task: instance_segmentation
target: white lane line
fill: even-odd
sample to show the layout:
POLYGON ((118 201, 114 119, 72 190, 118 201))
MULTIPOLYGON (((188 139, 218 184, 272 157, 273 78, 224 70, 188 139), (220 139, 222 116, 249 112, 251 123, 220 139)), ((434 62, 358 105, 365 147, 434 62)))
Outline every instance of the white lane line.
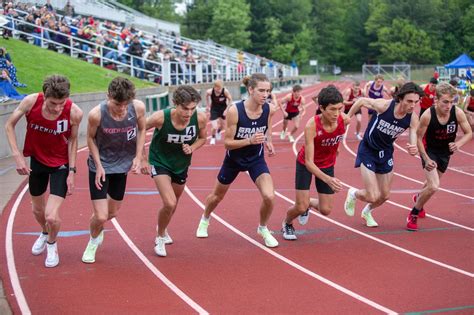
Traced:
MULTIPOLYGON (((143 263, 156 277, 160 280, 174 293, 186 303, 200 314, 208 314, 208 312, 193 300, 181 290, 162 273, 158 270, 155 266, 138 248, 128 236, 119 223, 116 219, 110 220, 124 241, 143 263)), ((77 151, 79 152, 85 151, 89 148, 85 147, 77 151)), ((149 144, 149 142, 145 144, 149 144)))
POLYGON ((111 221, 118 232, 124 241, 150 271, 159 279, 174 293, 186 303, 196 311, 200 314, 209 314, 208 312, 193 300, 181 290, 171 281, 162 273, 158 270, 152 262, 147 258, 133 242, 122 228, 117 220, 114 217, 111 221))
MULTIPOLYGON (((314 214, 323 219, 327 221, 335 224, 343 228, 373 240, 382 244, 403 252, 410 255, 429 262, 437 265, 473 278, 474 274, 456 267, 452 266, 430 258, 416 253, 398 246, 382 240, 353 228, 352 228, 322 215, 313 211, 310 211, 314 214)), ((429 215, 428 216, 453 225, 472 231, 474 230, 473 228, 468 227, 429 215)), ((297 155, 296 144, 299 140, 305 133, 301 133, 296 139, 292 147, 295 155, 297 155)), ((279 193, 275 190, 275 194, 281 198, 294 205, 294 201, 279 193)), ((410 210, 410 208, 406 207, 394 202, 389 201, 387 202, 396 206, 410 210)), ((347 129, 343 141, 346 146, 345 140, 347 135, 348 129, 347 129)), ((351 188, 351 186, 341 181, 344 186, 351 188)))
MULTIPOLYGON (((448 166, 448 170, 449 169, 456 172, 466 175, 474 177, 474 174, 467 172, 451 167, 448 166)), ((394 143, 395 146, 402 151, 408 154, 408 151, 396 143, 394 143)), ((421 158, 417 155, 416 154, 415 158, 419 159, 421 158)))
POLYGON ((474 157, 474 154, 463 150, 462 149, 458 149, 458 151, 464 154, 474 157))
POLYGON ((20 283, 15 263, 13 247, 13 241, 12 237, 13 233, 13 226, 16 214, 20 203, 22 199, 29 187, 27 183, 18 196, 13 205, 8 220, 6 231, 5 247, 6 251, 6 255, 8 271, 14 294, 22 314, 31 314, 30 310, 22 289, 20 283))
MULTIPOLYGON (((320 214, 312 210, 310 212, 315 215, 325 220, 341 227, 352 232, 377 242, 394 249, 400 251, 409 255, 439 266, 459 273, 473 278, 474 274, 456 267, 447 264, 416 253, 401 247, 380 239, 348 226, 320 214)), ((294 204, 294 201, 276 191, 275 192, 276 195, 285 200, 291 204, 294 204)))
MULTIPOLYGON (((267 253, 313 278, 314 278, 335 289, 359 301, 372 307, 388 314, 396 314, 398 313, 373 301, 362 296, 350 290, 327 279, 307 269, 282 255, 266 247, 245 234, 215 214, 211 213, 212 217, 236 234, 267 253)), ((186 185, 185 187, 185 191, 196 204, 204 210, 204 205, 192 192, 186 185)))

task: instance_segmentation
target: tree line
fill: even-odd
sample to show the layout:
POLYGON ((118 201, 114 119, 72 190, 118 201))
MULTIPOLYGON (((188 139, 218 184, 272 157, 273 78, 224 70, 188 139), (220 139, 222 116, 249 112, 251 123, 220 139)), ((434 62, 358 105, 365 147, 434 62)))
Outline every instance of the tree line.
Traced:
POLYGON ((449 62, 464 51, 474 58, 474 3, 470 0, 201 0, 187 1, 187 11, 183 17, 174 12, 174 4, 180 0, 122 0, 121 2, 152 16, 181 24, 182 35, 195 39, 210 39, 216 42, 286 63, 294 60, 303 70, 311 59, 316 59, 321 64, 336 64, 347 70, 360 68, 363 63, 385 63, 404 62, 412 64, 440 64, 449 62))

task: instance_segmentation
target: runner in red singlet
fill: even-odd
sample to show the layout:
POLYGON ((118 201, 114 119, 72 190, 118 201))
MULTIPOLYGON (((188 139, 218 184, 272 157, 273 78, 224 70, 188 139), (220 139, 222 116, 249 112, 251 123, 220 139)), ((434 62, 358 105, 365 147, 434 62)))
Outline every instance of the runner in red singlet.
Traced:
POLYGON ((322 89, 318 96, 318 99, 321 110, 321 114, 314 116, 314 118, 309 120, 305 128, 305 144, 298 153, 296 164, 296 200, 295 205, 289 208, 285 219, 282 224, 283 236, 285 240, 297 240, 292 221, 299 216, 300 224, 306 224, 308 220, 308 215, 309 207, 313 207, 323 215, 327 215, 331 212, 333 205, 333 193, 342 190, 342 185, 338 179, 334 177, 334 167, 336 160, 339 143, 342 141, 346 126, 350 120, 344 113, 343 97, 335 87, 331 86, 322 89), (315 176, 316 186, 318 194, 318 199, 310 198, 310 188, 313 176, 315 176))
MULTIPOLYGON (((354 81, 352 87, 348 88, 343 92, 344 100, 344 113, 347 114, 354 103, 358 98, 362 97, 362 91, 360 87, 360 82, 358 81, 354 81)), ((362 137, 360 133, 361 129, 362 112, 360 111, 359 111, 355 113, 356 119, 356 129, 355 134, 358 140, 362 140, 362 137)))
POLYGON ((62 76, 55 75, 45 79, 43 86, 43 93, 36 93, 25 97, 9 118, 5 126, 7 138, 15 161, 18 174, 23 175, 29 175, 29 189, 32 201, 33 213, 35 218, 42 228, 42 232, 32 247, 32 255, 40 255, 47 248, 47 256, 45 262, 45 267, 54 267, 58 265, 59 261, 56 239, 61 223, 59 215, 59 209, 67 194, 72 194, 74 187, 74 175, 76 171, 77 138, 79 125, 83 115, 82 110, 69 99, 70 87, 69 80, 62 76), (15 126, 23 116, 26 116, 27 126, 23 155, 21 154, 15 135, 15 126), (25 157, 31 157, 31 163, 28 168, 25 157), (48 182, 50 186, 50 193, 46 199, 48 182))
POLYGON ((299 85, 295 85, 291 94, 289 94, 282 99, 280 104, 286 104, 285 110, 287 114, 283 121, 283 128, 280 137, 282 140, 286 138, 288 123, 290 120, 293 121, 294 127, 288 135, 289 142, 294 142, 294 136, 296 132, 299 127, 301 117, 305 114, 305 98, 301 95, 302 87, 299 85))
POLYGON ((420 103, 420 114, 419 116, 421 117, 424 111, 433 106, 436 92, 436 85, 438 84, 438 80, 434 78, 431 78, 429 83, 421 86, 423 90, 425 95, 421 98, 420 103))

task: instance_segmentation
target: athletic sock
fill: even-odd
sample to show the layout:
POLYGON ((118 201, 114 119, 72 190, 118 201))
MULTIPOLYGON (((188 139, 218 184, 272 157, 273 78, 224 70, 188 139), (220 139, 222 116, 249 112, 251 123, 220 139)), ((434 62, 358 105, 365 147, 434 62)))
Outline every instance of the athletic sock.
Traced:
POLYGON ((369 213, 373 210, 370 204, 368 204, 363 208, 362 213, 369 213))
POLYGON ((260 230, 267 228, 266 224, 265 226, 259 225, 258 228, 260 230))
POLYGON ((420 211, 420 210, 414 207, 413 207, 411 211, 411 214, 414 215, 418 215, 420 211))
POLYGON ((99 240, 99 236, 98 236, 95 238, 94 239, 91 235, 90 240, 91 244, 98 245, 99 245, 100 241, 99 240))
POLYGON ((349 190, 349 193, 352 198, 356 198, 356 194, 357 190, 349 190))
POLYGON ((202 221, 209 222, 210 218, 211 217, 207 218, 206 218, 204 214, 203 214, 201 218, 202 221))
POLYGON ((56 242, 57 241, 51 242, 47 241, 47 244, 52 245, 54 245, 56 242))
POLYGON ((48 235, 48 232, 42 232, 43 235, 48 235))

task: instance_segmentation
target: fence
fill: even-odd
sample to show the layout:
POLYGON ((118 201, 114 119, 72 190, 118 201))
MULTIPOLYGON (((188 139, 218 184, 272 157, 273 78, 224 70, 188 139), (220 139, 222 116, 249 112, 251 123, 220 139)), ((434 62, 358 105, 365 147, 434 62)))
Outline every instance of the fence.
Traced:
POLYGON ((364 80, 373 80, 374 76, 380 74, 384 76, 385 80, 391 81, 395 81, 401 78, 406 81, 411 81, 411 65, 407 64, 392 64, 388 65, 378 64, 372 65, 368 64, 364 64, 362 68, 363 76, 364 80))

